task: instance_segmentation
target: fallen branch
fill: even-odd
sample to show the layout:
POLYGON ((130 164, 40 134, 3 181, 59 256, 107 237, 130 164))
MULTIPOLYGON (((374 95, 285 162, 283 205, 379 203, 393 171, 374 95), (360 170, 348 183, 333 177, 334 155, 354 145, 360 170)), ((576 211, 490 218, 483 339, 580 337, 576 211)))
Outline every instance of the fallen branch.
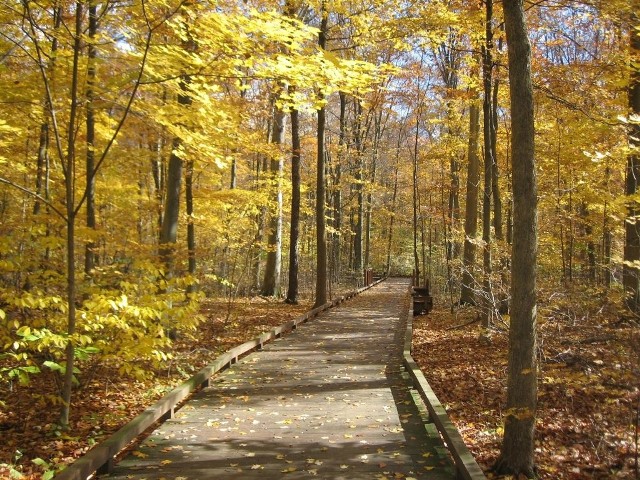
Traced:
POLYGON ((480 317, 478 316, 475 317, 475 318, 463 324, 458 325, 446 328, 447 331, 463 328, 470 325, 480 321, 480 317))

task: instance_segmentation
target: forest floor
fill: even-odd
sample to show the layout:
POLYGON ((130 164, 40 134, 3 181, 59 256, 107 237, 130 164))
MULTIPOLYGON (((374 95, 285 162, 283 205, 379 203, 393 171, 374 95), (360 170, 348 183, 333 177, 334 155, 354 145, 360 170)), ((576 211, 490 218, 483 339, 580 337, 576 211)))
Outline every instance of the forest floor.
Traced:
MULTIPOLYGON (((586 303, 582 292, 574 297, 570 293, 547 295, 549 305, 540 307, 539 322, 540 396, 536 455, 541 479, 581 479, 636 478, 637 444, 636 429, 639 401, 639 344, 640 328, 636 322, 625 318, 617 308, 594 294, 586 303)), ((0 384, 0 397, 6 404, 0 410, 0 478, 48 479, 55 469, 71 462, 115 431, 149 405, 225 351, 271 328, 301 315, 312 306, 307 303, 293 306, 256 297, 232 303, 206 301, 201 309, 205 319, 195 339, 184 338, 176 343, 173 358, 156 377, 143 381, 120 377, 117 372, 85 366, 82 388, 75 392, 72 414, 72 431, 66 434, 55 427, 58 407, 52 406, 56 390, 55 377, 47 375, 34 376, 29 386, 0 384)), ((453 312, 437 307, 430 315, 417 317, 414 323, 414 356, 480 464, 487 472, 499 453, 501 434, 501 418, 506 386, 507 340, 506 324, 499 323, 488 340, 481 333, 477 312, 469 307, 453 312)))
MULTIPOLYGON (((542 294, 538 312, 539 397, 535 455, 540 479, 638 479, 638 439, 637 420, 640 413, 640 372, 639 367, 640 325, 619 308, 620 302, 610 303, 596 292, 550 293, 542 294)), ((489 335, 484 334, 477 311, 469 306, 452 313, 448 308, 437 308, 428 315, 414 319, 414 356, 434 390, 480 465, 491 479, 490 469, 499 455, 502 436, 502 412, 506 397, 508 335, 506 323, 499 322, 489 335)))

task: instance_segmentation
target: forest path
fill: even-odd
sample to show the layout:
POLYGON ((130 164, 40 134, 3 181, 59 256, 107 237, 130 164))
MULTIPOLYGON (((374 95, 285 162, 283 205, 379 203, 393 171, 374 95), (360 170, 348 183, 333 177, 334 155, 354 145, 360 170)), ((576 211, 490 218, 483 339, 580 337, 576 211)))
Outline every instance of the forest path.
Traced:
POLYGON ((450 462, 439 455, 442 445, 438 437, 428 435, 423 419, 412 398, 410 387, 402 368, 402 352, 409 302, 408 279, 388 279, 338 307, 326 311, 294 332, 269 344, 212 378, 212 385, 198 393, 169 420, 162 424, 137 448, 115 466, 112 474, 101 478, 133 479, 300 479, 304 478, 349 479, 401 479, 405 478, 454 479, 450 462))

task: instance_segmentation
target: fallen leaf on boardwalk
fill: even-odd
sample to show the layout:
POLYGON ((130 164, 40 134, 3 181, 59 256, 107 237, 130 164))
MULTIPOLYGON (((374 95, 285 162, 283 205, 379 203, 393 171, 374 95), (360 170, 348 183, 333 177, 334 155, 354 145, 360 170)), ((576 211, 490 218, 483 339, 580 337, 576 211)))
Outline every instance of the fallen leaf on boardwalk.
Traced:
POLYGON ((298 469, 295 467, 291 467, 281 470, 282 473, 291 473, 296 471, 298 469))
POLYGON ((168 465, 172 463, 172 460, 164 460, 159 463, 162 465, 168 465))
POLYGON ((343 469, 347 469, 350 467, 347 465, 343 464, 339 466, 341 467, 339 468, 343 469))
POLYGON ((148 456, 148 454, 146 454, 140 451, 136 450, 137 451, 133 451, 132 454, 133 455, 136 457, 141 458, 147 458, 148 456))
POLYGON ((255 457, 256 454, 253 452, 249 452, 244 454, 245 457, 255 457))
POLYGON ((255 464, 251 466, 251 469, 254 470, 262 469, 265 468, 261 465, 259 464, 255 464))

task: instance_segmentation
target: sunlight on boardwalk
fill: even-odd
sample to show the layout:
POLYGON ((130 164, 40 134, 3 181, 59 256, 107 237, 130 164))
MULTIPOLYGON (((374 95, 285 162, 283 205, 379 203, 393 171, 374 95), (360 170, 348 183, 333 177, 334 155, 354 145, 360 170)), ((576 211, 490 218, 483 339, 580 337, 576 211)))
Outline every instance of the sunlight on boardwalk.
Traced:
POLYGON ((149 436, 146 441, 121 462, 109 478, 166 479, 324 478, 339 479, 397 479, 408 478, 453 479, 450 467, 439 456, 423 425, 401 373, 401 355, 405 318, 408 307, 407 279, 391 279, 369 290, 352 300, 326 312, 291 334, 250 355, 233 367, 214 378, 211 387, 204 390, 149 436))

